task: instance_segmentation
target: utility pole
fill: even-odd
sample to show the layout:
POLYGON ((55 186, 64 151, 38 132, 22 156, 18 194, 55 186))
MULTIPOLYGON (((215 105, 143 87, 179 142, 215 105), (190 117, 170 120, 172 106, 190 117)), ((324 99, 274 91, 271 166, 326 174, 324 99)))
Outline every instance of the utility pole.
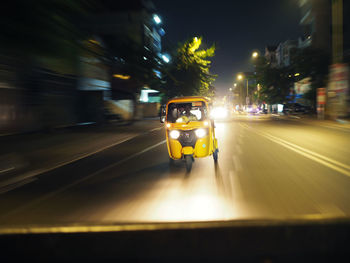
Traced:
POLYGON ((248 85, 249 87, 248 81, 248 77, 246 77, 247 85, 247 90, 246 103, 247 107, 249 103, 249 96, 248 85))
POLYGON ((343 0, 332 0, 332 56, 333 64, 338 63, 342 63, 343 61, 343 0))

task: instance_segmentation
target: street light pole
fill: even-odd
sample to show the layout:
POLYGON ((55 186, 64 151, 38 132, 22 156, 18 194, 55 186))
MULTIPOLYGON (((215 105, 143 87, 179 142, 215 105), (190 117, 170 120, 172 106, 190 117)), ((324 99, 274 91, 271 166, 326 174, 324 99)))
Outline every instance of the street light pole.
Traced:
MULTIPOLYGON (((249 101, 249 83, 248 83, 249 81, 247 76, 245 76, 246 82, 247 83, 246 88, 246 97, 245 102, 248 107, 249 101)), ((244 78, 243 74, 239 74, 237 77, 238 80, 243 80, 244 78)))
POLYGON ((248 83, 248 79, 246 76, 247 86, 247 90, 246 103, 248 107, 249 101, 249 96, 248 87, 249 87, 248 83))

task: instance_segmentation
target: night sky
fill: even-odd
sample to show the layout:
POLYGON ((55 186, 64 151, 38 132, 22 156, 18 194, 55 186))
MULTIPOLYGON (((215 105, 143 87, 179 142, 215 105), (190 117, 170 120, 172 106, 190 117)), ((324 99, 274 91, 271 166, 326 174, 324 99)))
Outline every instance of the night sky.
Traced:
POLYGON ((211 73, 218 74, 218 77, 214 84, 218 91, 223 91, 231 87, 236 73, 242 71, 248 71, 252 69, 250 61, 251 53, 255 48, 263 52, 266 45, 276 45, 280 42, 290 39, 297 39, 300 35, 301 30, 299 25, 300 13, 296 0, 247 0, 243 1, 231 0, 218 0, 212 1, 204 0, 200 1, 184 0, 176 0, 172 1, 164 0, 153 0, 159 14, 163 21, 163 27, 167 33, 163 39, 163 45, 173 44, 191 37, 199 36, 203 36, 203 42, 209 46, 216 41, 217 45, 217 51, 212 64, 211 73))

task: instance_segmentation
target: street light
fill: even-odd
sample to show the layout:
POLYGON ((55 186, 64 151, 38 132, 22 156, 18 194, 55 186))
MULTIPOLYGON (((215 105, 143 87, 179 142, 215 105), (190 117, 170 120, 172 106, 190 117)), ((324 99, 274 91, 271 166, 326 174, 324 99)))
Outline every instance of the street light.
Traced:
POLYGON ((154 20, 156 24, 160 24, 162 22, 160 18, 157 14, 154 14, 153 16, 153 20, 154 20))
POLYGON ((256 51, 252 53, 252 58, 257 58, 259 55, 257 51, 256 51))
MULTIPOLYGON (((246 100, 246 101, 247 106, 249 102, 248 99, 249 101, 248 88, 248 79, 246 76, 246 84, 247 82, 246 91, 246 95, 247 93, 246 100)), ((238 74, 237 77, 238 80, 242 80, 244 79, 244 75, 242 74, 238 74)))
POLYGON ((168 55, 166 54, 164 54, 163 53, 162 58, 165 63, 169 63, 170 61, 170 59, 168 55))

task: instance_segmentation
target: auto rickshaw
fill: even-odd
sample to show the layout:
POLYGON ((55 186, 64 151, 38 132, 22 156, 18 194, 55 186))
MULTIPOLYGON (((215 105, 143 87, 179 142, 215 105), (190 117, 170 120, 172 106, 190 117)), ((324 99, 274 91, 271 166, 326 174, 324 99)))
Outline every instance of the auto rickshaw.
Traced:
MULTIPOLYGON (((212 155, 215 163, 218 161, 218 144, 215 136, 214 121, 209 118, 209 108, 210 100, 206 97, 182 97, 169 100, 166 105, 165 114, 165 121, 167 145, 170 161, 184 159, 186 163, 186 168, 188 172, 191 170, 194 158, 200 158, 212 155)), ((161 117, 160 121, 164 123, 164 118, 161 117)))

